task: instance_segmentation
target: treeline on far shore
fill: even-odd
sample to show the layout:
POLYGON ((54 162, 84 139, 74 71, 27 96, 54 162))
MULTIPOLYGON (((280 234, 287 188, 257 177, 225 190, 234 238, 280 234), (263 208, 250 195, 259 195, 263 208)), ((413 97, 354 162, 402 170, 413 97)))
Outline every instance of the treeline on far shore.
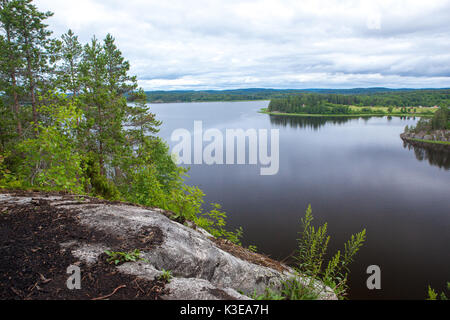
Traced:
POLYGON ((356 89, 283 89, 239 89, 233 90, 173 91, 146 91, 147 101, 154 103, 193 102, 258 100, 271 100, 274 105, 290 104, 313 105, 327 103, 339 105, 368 106, 381 106, 386 107, 393 106, 410 107, 450 105, 450 89, 402 89, 376 88, 358 88, 356 89))
POLYGON ((418 90, 410 91, 380 92, 372 94, 328 94, 308 93, 289 95, 283 97, 271 99, 267 112, 319 114, 353 114, 370 113, 403 114, 413 113, 416 114, 431 114, 438 108, 450 106, 450 89, 441 90, 418 90))

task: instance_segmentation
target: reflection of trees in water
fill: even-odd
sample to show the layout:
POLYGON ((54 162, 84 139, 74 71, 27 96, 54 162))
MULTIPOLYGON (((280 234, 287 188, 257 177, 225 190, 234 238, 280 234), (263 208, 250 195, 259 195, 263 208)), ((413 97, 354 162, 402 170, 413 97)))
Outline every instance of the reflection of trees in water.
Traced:
MULTIPOLYGON (((321 127, 328 123, 341 125, 359 118, 360 117, 314 117, 292 116, 274 115, 270 115, 270 120, 271 124, 278 125, 285 127, 289 126, 293 128, 311 128, 317 130, 321 127)), ((363 120, 367 120, 371 117, 364 117, 363 120)))
POLYGON ((421 161, 428 160, 429 164, 443 168, 450 171, 450 152, 444 151, 435 150, 431 148, 427 148, 413 145, 405 141, 404 140, 403 146, 409 150, 413 149, 417 160, 421 161))

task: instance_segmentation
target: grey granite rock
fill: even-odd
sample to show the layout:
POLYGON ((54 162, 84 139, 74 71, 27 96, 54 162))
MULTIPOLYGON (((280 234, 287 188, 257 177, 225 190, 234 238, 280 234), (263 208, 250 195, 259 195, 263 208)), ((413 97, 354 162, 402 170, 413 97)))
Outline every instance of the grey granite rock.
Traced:
MULTIPOLYGON (((0 201, 4 202, 26 204, 40 199, 48 201, 50 205, 56 205, 61 208, 71 210, 76 213, 78 222, 88 228, 93 228, 115 236, 120 236, 125 242, 129 239, 136 238, 141 230, 149 227, 159 229, 162 233, 162 243, 155 247, 141 250, 141 257, 146 260, 132 263, 126 263, 116 268, 121 272, 152 280, 160 275, 162 270, 171 270, 173 277, 172 281, 166 285, 171 291, 165 298, 170 299, 248 299, 248 297, 237 292, 242 292, 247 295, 255 293, 262 294, 267 286, 275 290, 280 290, 280 282, 296 276, 300 282, 307 283, 310 279, 294 275, 293 270, 286 266, 284 272, 253 263, 234 256, 218 247, 206 231, 193 229, 171 220, 159 210, 148 209, 132 205, 92 202, 87 198, 81 203, 67 200, 57 196, 50 198, 41 197, 14 196, 7 194, 0 194, 0 201)), ((71 250, 72 255, 83 261, 91 264, 96 262, 99 256, 108 248, 107 244, 97 243, 81 243, 74 240, 60 244, 62 250, 71 250)), ((315 282, 315 286, 319 293, 319 299, 336 299, 335 295, 330 288, 325 287, 320 282, 315 282)))

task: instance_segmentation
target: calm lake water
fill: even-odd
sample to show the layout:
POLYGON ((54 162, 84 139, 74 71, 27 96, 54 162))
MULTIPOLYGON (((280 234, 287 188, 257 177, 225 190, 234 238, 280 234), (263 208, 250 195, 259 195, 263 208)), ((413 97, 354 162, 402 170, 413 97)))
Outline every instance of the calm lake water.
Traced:
POLYGON ((360 119, 309 118, 272 116, 256 113, 259 109, 268 105, 268 101, 232 102, 157 104, 151 105, 151 109, 163 123, 160 135, 172 146, 176 143, 169 141, 172 131, 181 127, 193 132, 194 120, 203 120, 203 129, 216 128, 225 133, 225 129, 279 129, 280 165, 278 174, 271 176, 260 176, 260 165, 191 165, 189 184, 199 186, 206 194, 205 203, 219 202, 228 215, 228 223, 231 228, 242 226, 244 230, 244 245, 255 244, 259 251, 277 259, 285 259, 295 250, 301 219, 308 204, 312 205, 316 225, 327 221, 331 237, 330 253, 342 248, 345 241, 354 233, 367 228, 367 240, 352 266, 349 284, 351 288, 349 299, 425 299, 428 284, 442 291, 450 275, 450 155, 405 147, 399 136, 405 126, 415 124, 418 119, 407 119, 380 117, 360 119), (381 290, 367 290, 366 285, 366 267, 374 264, 381 267, 381 290))

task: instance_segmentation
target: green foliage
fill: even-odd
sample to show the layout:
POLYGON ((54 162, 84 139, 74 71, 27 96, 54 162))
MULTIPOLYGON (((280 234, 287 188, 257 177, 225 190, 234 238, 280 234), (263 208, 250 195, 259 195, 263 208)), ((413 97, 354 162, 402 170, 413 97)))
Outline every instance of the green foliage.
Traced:
POLYGON ((309 205, 304 216, 301 220, 302 226, 301 237, 298 241, 298 249, 295 257, 297 261, 295 268, 295 275, 287 280, 281 282, 281 290, 277 291, 267 287, 263 295, 258 295, 254 292, 251 298, 259 300, 312 300, 316 299, 327 290, 325 286, 329 286, 340 299, 344 299, 347 289, 346 284, 348 276, 350 264, 365 241, 366 235, 365 229, 350 238, 344 245, 344 252, 339 251, 329 260, 325 267, 325 258, 330 238, 327 234, 327 223, 317 228, 312 225, 313 218, 311 206, 309 205))
MULTIPOLYGON (((448 300, 448 298, 444 292, 441 292, 440 296, 435 290, 430 287, 432 286, 428 286, 428 296, 427 300, 448 300)), ((450 291, 450 282, 447 282, 447 290, 450 291)))
POLYGON ((115 184, 104 176, 100 174, 100 169, 97 161, 93 160, 94 156, 91 156, 86 158, 84 164, 85 166, 86 176, 91 184, 85 187, 93 194, 109 200, 120 200, 121 196, 115 184))
MULTIPOLYGON (((408 91, 397 91, 350 93, 346 94, 328 93, 312 93, 303 91, 291 92, 288 91, 283 94, 272 95, 269 107, 269 111, 277 111, 289 113, 312 113, 316 114, 331 113, 345 114, 351 111, 347 109, 337 108, 340 106, 359 106, 376 107, 374 106, 388 107, 388 112, 392 114, 393 106, 401 108, 401 113, 417 112, 409 107, 409 111, 405 106, 414 107, 426 106, 431 107, 437 105, 444 107, 450 105, 450 90, 410 90, 408 91)), ((361 111, 369 113, 378 112, 371 108, 365 108, 361 111)))
POLYGON ((24 160, 20 167, 20 171, 19 176, 24 183, 29 186, 37 186, 46 189, 71 191, 77 193, 82 193, 84 181, 83 172, 81 166, 81 156, 71 148, 71 143, 54 128, 47 128, 42 129, 38 137, 34 139, 28 139, 22 142, 17 146, 17 150, 24 155, 24 160))
POLYGON ((67 33, 62 35, 60 49, 60 53, 62 64, 58 74, 57 85, 59 89, 66 93, 71 94, 72 98, 76 98, 79 95, 81 87, 81 82, 79 70, 79 64, 80 64, 83 52, 83 48, 79 41, 77 36, 73 32, 71 29, 67 33))
MULTIPOLYGON (((234 232, 225 230, 227 216, 225 212, 221 211, 221 206, 216 203, 212 203, 212 209, 204 214, 196 220, 197 225, 205 229, 214 236, 218 238, 223 238, 228 240, 237 245, 242 245, 240 240, 243 235, 243 231, 242 227, 238 228, 234 232)), ((256 250, 256 247, 253 248, 256 250)))
POLYGON ((172 190, 165 207, 166 209, 175 213, 174 219, 184 222, 185 220, 196 221, 198 215, 202 212, 202 208, 204 193, 199 188, 194 186, 182 185, 180 189, 176 189, 172 190))
POLYGON ((10 154, 10 152, 8 152, 4 154, 0 154, 0 188, 5 188, 20 189, 22 186, 21 182, 17 180, 17 177, 13 174, 5 163, 5 161, 8 157, 10 154))
POLYGON ((112 263, 116 265, 127 262, 146 261, 146 260, 141 257, 140 256, 140 252, 137 248, 133 251, 129 252, 116 252, 107 250, 104 252, 108 255, 107 262, 112 263))
POLYGON ((22 181, 25 186, 36 186, 45 189, 71 191, 77 193, 84 193, 84 173, 81 166, 82 158, 80 154, 73 148, 73 132, 76 128, 76 123, 80 116, 79 110, 70 103, 66 105, 53 105, 49 107, 43 106, 39 110, 46 115, 46 124, 40 122, 37 127, 37 133, 35 137, 23 140, 17 146, 16 151, 22 155, 23 159, 19 166, 18 178, 22 181))
POLYGON ((162 273, 158 278, 158 280, 166 282, 166 283, 170 283, 170 282, 172 278, 172 272, 169 270, 161 269, 162 273))
POLYGON ((113 36, 109 34, 101 41, 94 36, 88 44, 80 43, 77 36, 70 30, 59 39, 52 39, 45 21, 53 13, 40 11, 28 0, 0 1, 0 58, 2 62, 0 66, 0 187, 48 190, 60 190, 80 194, 88 194, 112 200, 122 200, 172 211, 176 220, 182 222, 189 220, 203 225, 215 234, 240 244, 242 228, 230 233, 224 229, 226 215, 217 207, 204 216, 202 207, 204 194, 198 187, 185 185, 184 180, 187 170, 177 166, 170 155, 168 146, 159 138, 154 136, 159 130, 161 123, 149 109, 145 92, 138 88, 136 77, 129 74, 130 66, 115 43, 113 36), (134 101, 134 105, 127 105, 127 98, 134 101))
POLYGON ((313 284, 315 283, 311 280, 306 284, 301 282, 296 278, 292 278, 281 282, 282 287, 281 291, 281 295, 287 300, 316 300, 319 295, 319 290, 316 289, 313 284))
POLYGON ((316 279, 321 281, 332 288, 338 296, 343 297, 347 288, 346 284, 349 271, 349 266, 353 261, 355 256, 363 244, 366 238, 366 231, 365 229, 353 236, 345 243, 343 252, 337 251, 324 268, 324 262, 330 238, 327 234, 327 223, 317 228, 312 225, 313 218, 311 206, 308 206, 305 217, 301 219, 302 225, 301 237, 298 241, 298 249, 296 257, 298 262, 296 268, 299 273, 309 276, 312 282, 316 279))
POLYGON ((421 118, 417 123, 415 127, 410 127, 409 130, 415 132, 419 132, 423 131, 426 132, 430 132, 433 130, 450 130, 450 109, 447 107, 442 107, 436 111, 431 119, 427 119, 421 118))
POLYGON ((428 286, 428 296, 427 300, 437 300, 438 295, 435 290, 430 287, 432 286, 428 286))
MULTIPOLYGON (((371 106, 397 107, 412 106, 446 106, 450 105, 450 90, 446 89, 432 90, 400 90, 381 88, 370 88, 366 89, 334 89, 296 90, 290 89, 286 90, 264 89, 245 89, 216 91, 212 90, 206 91, 154 91, 146 92, 149 102, 183 102, 206 101, 228 101, 251 100, 267 100, 284 99, 290 96, 304 96, 306 100, 312 101, 318 100, 330 103, 336 105, 371 106)), ((131 96, 129 100, 134 100, 131 96)), ((407 113, 405 108, 403 113, 407 113)))
POLYGON ((450 121, 450 112, 449 108, 445 107, 443 107, 436 111, 431 121, 431 127, 433 130, 437 130, 450 129, 448 125, 450 121))
POLYGON ((305 217, 301 219, 303 228, 302 237, 298 241, 298 256, 296 257, 298 260, 298 267, 301 271, 310 276, 317 276, 321 270, 324 257, 330 238, 327 234, 327 223, 317 229, 311 224, 313 219, 311 206, 309 205, 306 212, 305 217))
POLYGON ((127 201, 153 207, 158 207, 163 208, 166 201, 167 194, 163 191, 163 187, 157 178, 154 167, 150 166, 144 166, 139 168, 137 172, 134 173, 132 179, 133 183, 129 187, 126 193, 125 193, 127 201))
POLYGON ((264 292, 264 294, 260 295, 257 294, 255 290, 251 296, 251 298, 254 300, 285 300, 285 297, 277 293, 276 291, 269 288, 266 288, 264 292))
POLYGON ((423 131, 427 131, 431 130, 431 124, 429 119, 420 118, 415 127, 410 127, 410 130, 417 132, 423 131))
POLYGON ((142 165, 132 178, 133 183, 130 186, 126 194, 127 201, 137 203, 148 206, 156 207, 173 212, 172 219, 183 223, 187 220, 194 222, 195 224, 211 233, 215 237, 227 239, 236 244, 241 246, 241 239, 243 235, 243 229, 239 228, 232 232, 225 229, 227 216, 225 212, 221 211, 221 206, 218 204, 212 204, 212 209, 204 214, 202 209, 204 193, 197 187, 183 184, 184 169, 179 168, 170 183, 165 186, 163 185, 157 175, 158 171, 154 166, 142 165), (167 191, 167 186, 171 187, 167 191))

